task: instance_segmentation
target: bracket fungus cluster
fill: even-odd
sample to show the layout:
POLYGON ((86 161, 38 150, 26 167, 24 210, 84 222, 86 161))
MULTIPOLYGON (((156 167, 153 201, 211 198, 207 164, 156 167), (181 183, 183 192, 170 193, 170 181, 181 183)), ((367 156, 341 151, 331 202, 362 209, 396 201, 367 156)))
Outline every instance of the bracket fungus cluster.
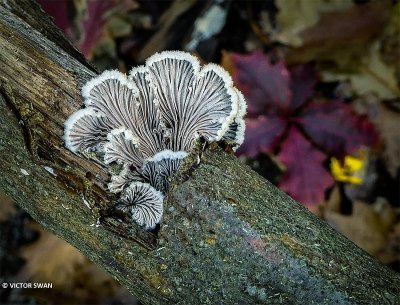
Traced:
POLYGON ((73 113, 65 123, 65 133, 64 137, 67 148, 76 153, 95 153, 105 166, 110 167, 111 181, 108 185, 109 191, 118 194, 119 198, 116 208, 126 213, 139 225, 151 230, 160 222, 163 214, 163 199, 168 190, 170 178, 178 169, 183 160, 200 137, 208 142, 225 141, 236 148, 243 142, 245 125, 243 118, 246 111, 246 104, 242 94, 233 85, 232 79, 227 72, 218 65, 208 64, 201 67, 199 61, 188 53, 176 51, 166 51, 155 55, 146 60, 146 65, 131 69, 128 76, 117 71, 106 71, 84 85, 82 92, 85 102, 85 108, 73 113), (120 170, 117 174, 112 169, 112 164, 117 164, 120 170))

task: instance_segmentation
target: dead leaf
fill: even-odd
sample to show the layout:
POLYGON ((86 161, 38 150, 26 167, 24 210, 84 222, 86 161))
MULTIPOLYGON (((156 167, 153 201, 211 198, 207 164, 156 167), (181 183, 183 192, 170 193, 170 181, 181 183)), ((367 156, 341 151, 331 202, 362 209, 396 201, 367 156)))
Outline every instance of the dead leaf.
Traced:
POLYGON ((339 213, 340 211, 340 207, 342 198, 341 197, 340 190, 337 184, 336 184, 332 190, 327 200, 324 205, 324 210, 327 210, 331 212, 339 213))
POLYGON ((220 64, 230 75, 235 75, 236 71, 235 65, 232 58, 233 54, 232 52, 229 52, 225 50, 222 50, 222 58, 220 64))
POLYGON ((383 199, 379 199, 372 205, 370 205, 361 201, 353 201, 353 210, 351 215, 343 215, 336 211, 327 209, 325 211, 324 216, 326 220, 331 226, 344 235, 360 247, 373 256, 378 256, 386 247, 388 240, 388 233, 392 228, 396 220, 396 213, 392 206, 383 199))
POLYGON ((374 1, 354 6, 346 10, 321 13, 319 21, 313 26, 308 28, 301 32, 302 44, 288 51, 286 58, 288 63, 301 63, 313 60, 318 61, 318 66, 324 81, 350 81, 353 92, 358 95, 373 92, 382 98, 389 99, 399 96, 400 92, 398 76, 400 71, 400 62, 396 46, 400 45, 398 21, 400 17, 400 3, 393 7, 390 0, 374 1))
POLYGON ((54 286, 64 290, 71 289, 73 285, 73 276, 76 269, 81 267, 85 262, 85 257, 75 248, 53 235, 41 229, 37 223, 31 225, 35 230, 40 231, 40 237, 38 241, 28 246, 24 247, 21 251, 21 256, 26 259, 26 263, 20 275, 24 279, 28 281, 48 282, 52 282, 54 286))
MULTIPOLYGON (((322 71, 323 81, 329 81, 346 80, 350 81, 354 92, 359 95, 372 91, 382 98, 393 98, 400 95, 400 90, 396 76, 400 70, 400 62, 396 46, 400 44, 398 24, 400 14, 399 3, 394 8, 389 0, 382 1, 372 1, 363 4, 345 7, 340 10, 332 11, 326 10, 320 13, 318 21, 311 25, 319 6, 314 7, 313 11, 306 14, 305 16, 309 15, 308 23, 298 24, 300 18, 295 11, 286 14, 294 14, 292 23, 296 30, 296 37, 301 43, 287 53, 286 59, 288 63, 302 63, 314 60, 319 61, 319 66, 322 71), (381 38, 376 40, 380 34, 381 38), (298 32, 299 27, 302 31, 298 32)), ((318 3, 318 1, 307 2, 308 6, 304 4, 310 11, 310 3, 318 3)), ((290 1, 282 1, 286 3, 295 3, 290 1)))
MULTIPOLYGON (((46 302, 53 304, 112 304, 116 303, 121 304, 136 304, 136 300, 132 296, 104 271, 95 265, 84 256, 75 248, 62 240, 42 229, 39 224, 31 222, 30 226, 40 232, 40 239, 36 242, 28 246, 21 249, 20 254, 26 261, 25 265, 18 275, 18 279, 22 282, 31 282, 52 283, 53 287, 46 294, 46 302)), ((34 289, 28 293, 36 297, 43 299, 43 295, 40 295, 40 289, 34 289)))
POLYGON ((396 67, 398 76, 400 72, 400 58, 399 54, 400 44, 400 28, 399 24, 400 16, 400 2, 398 2, 393 9, 391 19, 389 23, 386 28, 382 38, 380 39, 381 45, 380 51, 382 56, 382 60, 388 65, 392 65, 396 67))
POLYGON ((344 81, 350 81, 353 91, 358 95, 366 94, 371 92, 375 93, 380 97, 386 99, 393 98, 400 95, 400 90, 397 83, 396 74, 396 70, 394 66, 389 66, 382 60, 380 52, 380 44, 376 41, 369 49, 363 57, 361 57, 357 70, 348 71, 348 65, 346 69, 337 68, 337 69, 323 71, 321 74, 324 81, 335 81, 339 80, 344 81))
POLYGON ((7 221, 10 217, 16 213, 16 209, 12 200, 12 199, 5 194, 1 192, 0 193, 0 222, 2 222, 7 221))
POLYGON ((388 107, 383 103, 373 94, 366 94, 353 101, 352 105, 357 113, 367 115, 377 128, 383 143, 383 150, 382 154, 388 170, 392 177, 396 177, 398 171, 400 167, 400 113, 388 107))
POLYGON ((398 222, 393 228, 388 237, 388 242, 385 248, 379 255, 379 260, 386 264, 397 262, 400 262, 400 222, 398 222))
MULTIPOLYGON (((157 30, 153 36, 149 39, 143 47, 138 55, 137 60, 138 62, 142 62, 150 56, 157 52, 164 50, 167 46, 171 38, 171 29, 177 22, 179 18, 180 18, 197 4, 196 0, 177 0, 173 1, 169 8, 165 11, 161 17, 157 26, 157 30)), ((184 31, 188 31, 187 27, 186 29, 181 29, 176 32, 180 34, 184 31)))
POLYGON ((376 124, 379 130, 384 142, 384 149, 383 156, 390 174, 395 177, 400 166, 400 132, 399 134, 400 126, 400 114, 389 109, 381 103, 380 107, 380 111, 379 120, 376 124))
MULTIPOLYGON (((386 0, 380 1, 373 1, 359 5, 355 5, 348 9, 339 11, 329 11, 321 12, 319 21, 314 26, 304 29, 301 33, 301 37, 302 45, 293 49, 287 54, 287 61, 291 63, 299 63, 307 62, 311 60, 333 60, 340 63, 342 68, 350 65, 365 53, 365 45, 380 34, 384 29, 390 18, 391 1, 386 0)), ((305 2, 310 3, 310 1, 305 2)))
POLYGON ((302 32, 317 24, 323 12, 333 12, 347 10, 355 5, 352 0, 315 0, 311 1, 307 0, 293 0, 289 1, 285 0, 277 0, 275 3, 279 10, 277 18, 278 31, 275 38, 277 40, 288 45, 297 47, 303 44, 304 39, 302 32))

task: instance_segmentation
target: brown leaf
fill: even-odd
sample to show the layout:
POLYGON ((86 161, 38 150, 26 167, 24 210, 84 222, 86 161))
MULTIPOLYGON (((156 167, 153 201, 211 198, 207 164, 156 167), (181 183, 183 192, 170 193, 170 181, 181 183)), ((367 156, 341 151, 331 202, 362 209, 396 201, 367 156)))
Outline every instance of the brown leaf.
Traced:
POLYGON ((383 142, 383 151, 382 153, 388 170, 392 177, 395 177, 400 166, 400 135, 399 131, 400 127, 400 113, 394 109, 388 107, 373 95, 369 94, 370 95, 364 95, 352 102, 352 105, 356 112, 367 115, 375 125, 383 142))
POLYGON ((371 255, 378 256, 386 247, 388 240, 388 233, 392 228, 396 220, 396 214, 394 209, 383 199, 380 199, 372 205, 359 201, 355 201, 353 204, 353 211, 351 215, 343 215, 336 211, 332 210, 326 209, 324 215, 326 220, 331 226, 344 235, 371 255))
MULTIPOLYGON (((171 35, 181 34, 186 32, 190 29, 186 28, 181 28, 177 31, 171 31, 171 28, 176 25, 178 20, 198 3, 194 0, 177 0, 172 2, 170 6, 164 13, 161 17, 157 26, 157 30, 154 34, 146 43, 141 50, 137 58, 135 59, 139 62, 142 62, 150 56, 159 51, 165 50, 169 43, 172 39, 171 35)), ((197 10, 196 13, 200 13, 197 10)))
POLYGON ((350 82, 352 91, 358 95, 362 95, 372 92, 376 94, 381 98, 388 99, 396 97, 400 95, 400 89, 397 82, 395 66, 389 65, 384 62, 380 53, 380 46, 377 42, 363 49, 363 54, 356 59, 353 60, 351 56, 338 56, 335 60, 338 66, 329 70, 323 70, 321 74, 324 81, 334 81, 341 80, 350 82))
POLYGON ((384 105, 384 104, 380 104, 379 116, 376 125, 379 130, 384 142, 384 149, 383 156, 390 174, 395 177, 398 170, 400 166, 400 135, 399 131, 400 127, 400 114, 389 109, 384 105))
POLYGON ((310 1, 306 0, 277 0, 276 5, 279 11, 277 15, 277 24, 279 29, 274 38, 275 39, 283 43, 293 46, 300 46, 303 42, 302 32, 314 26, 319 21, 321 12, 335 12, 348 9, 354 6, 353 2, 350 0, 329 0, 331 1, 317 0, 310 1))
POLYGON ((9 218, 10 217, 15 214, 16 210, 13 202, 12 199, 5 194, 1 192, 0 193, 0 222, 7 221, 9 218))
POLYGON ((51 234, 41 229, 37 223, 31 225, 35 230, 40 232, 40 239, 35 243, 25 247, 21 251, 21 256, 26 259, 26 263, 20 275, 26 280, 49 282, 51 282, 57 287, 64 289, 71 289, 74 275, 75 269, 81 267, 85 262, 85 257, 73 247, 51 234))
POLYGON ((233 53, 225 50, 222 50, 222 58, 220 64, 230 75, 235 75, 236 71, 236 68, 232 57, 233 53))
POLYGON ((389 233, 388 242, 385 248, 379 255, 379 260, 387 264, 389 263, 400 262, 400 222, 398 222, 393 228, 391 232, 389 233))
MULTIPOLYGON (((348 80, 354 93, 361 95, 371 92, 384 99, 390 99, 400 96, 400 80, 398 77, 400 70, 400 58, 398 55, 398 48, 400 44, 400 29, 399 25, 400 11, 400 2, 390 8, 391 16, 382 28, 384 31, 378 33, 380 38, 376 40, 371 39, 362 43, 358 43, 356 38, 347 42, 339 43, 340 49, 333 47, 331 52, 327 52, 321 58, 320 54, 316 54, 316 59, 323 59, 331 61, 329 65, 324 65, 320 64, 323 79, 327 81, 348 80), (336 64, 332 65, 332 60, 336 64)), ((368 17, 367 13, 364 18, 368 17)), ((377 22, 378 26, 381 23, 377 22)))
MULTIPOLYGON (((120 300, 123 298, 130 304, 136 304, 132 296, 105 272, 95 265, 84 256, 75 248, 62 240, 44 230, 37 223, 33 223, 28 224, 41 234, 38 241, 22 249, 20 254, 26 261, 25 265, 18 275, 18 279, 22 282, 28 282, 53 283, 52 289, 46 290, 46 301, 52 304, 101 304, 105 300, 112 304, 114 299, 119 304, 125 304, 120 300)), ((40 294, 40 289, 33 289, 29 293, 42 299, 44 294, 40 294)))
POLYGON ((322 12, 318 21, 315 25, 304 30, 300 34, 302 42, 301 46, 292 50, 287 57, 288 62, 306 62, 316 59, 332 60, 332 57, 339 58, 339 54, 354 53, 355 46, 357 52, 362 54, 365 49, 365 44, 382 32, 390 17, 391 0, 383 0, 381 1, 373 1, 360 5, 356 5, 347 10, 341 11, 332 11, 322 12))

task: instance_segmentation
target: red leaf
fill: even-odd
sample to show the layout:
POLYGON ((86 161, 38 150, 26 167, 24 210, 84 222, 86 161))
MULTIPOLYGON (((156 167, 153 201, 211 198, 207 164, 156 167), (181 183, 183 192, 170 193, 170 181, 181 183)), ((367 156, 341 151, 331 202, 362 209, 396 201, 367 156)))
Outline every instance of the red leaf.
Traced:
POLYGON ((253 115, 262 114, 267 115, 276 114, 280 110, 286 111, 290 109, 291 93, 289 86, 290 82, 290 76, 288 71, 283 62, 279 62, 275 65, 270 64, 268 57, 259 50, 249 55, 243 55, 233 54, 232 59, 235 65, 235 73, 233 78, 236 83, 245 96, 248 104, 248 111, 249 115, 253 115))
POLYGON ((324 193, 326 189, 332 185, 334 181, 330 174, 323 168, 323 163, 326 158, 325 155, 313 147, 311 143, 304 137, 296 127, 291 127, 288 136, 282 145, 278 158, 280 161, 286 165, 287 169, 283 175, 280 184, 280 188, 291 195, 295 199, 306 206, 316 205, 324 199, 324 193))
POLYGON ((71 31, 71 22, 69 17, 71 12, 73 8, 71 1, 67 0, 53 1, 55 0, 39 0, 37 1, 45 12, 54 18, 54 23, 66 34, 70 37, 71 31))
POLYGON ((61 0, 57 1, 51 0, 39 0, 39 2, 47 13, 55 18, 55 23, 63 30, 86 57, 91 58, 94 47, 101 38, 105 36, 106 32, 106 23, 110 16, 120 13, 125 13, 138 7, 138 3, 132 0, 84 0, 79 7, 80 10, 84 7, 84 14, 80 11, 77 11, 77 5, 68 0, 61 0))
POLYGON ((87 8, 85 16, 82 21, 82 36, 79 42, 78 46, 80 50, 86 57, 91 58, 93 46, 103 37, 104 33, 104 27, 106 20, 106 13, 110 11, 114 6, 118 4, 119 0, 109 0, 107 1, 87 1, 87 8))
POLYGON ((292 81, 291 82, 291 89, 293 96, 292 95, 291 107, 293 111, 300 107, 306 101, 312 97, 314 93, 314 87, 317 82, 316 76, 313 70, 310 65, 299 65, 290 69, 290 73, 292 81))
POLYGON ((365 117, 361 117, 352 112, 351 108, 347 105, 339 101, 331 101, 327 102, 313 102, 304 110, 300 117, 295 120, 300 123, 308 135, 317 145, 330 154, 338 157, 342 157, 347 154, 352 154, 363 145, 368 146, 374 145, 377 141, 377 133, 374 127, 365 117))
POLYGON ((272 151, 278 143, 285 129, 286 123, 285 121, 277 117, 272 117, 258 116, 257 118, 253 119, 250 118, 246 119, 246 127, 245 138, 244 142, 238 150, 237 152, 239 155, 244 154, 249 157, 254 157, 261 152, 265 153, 272 152, 272 151))

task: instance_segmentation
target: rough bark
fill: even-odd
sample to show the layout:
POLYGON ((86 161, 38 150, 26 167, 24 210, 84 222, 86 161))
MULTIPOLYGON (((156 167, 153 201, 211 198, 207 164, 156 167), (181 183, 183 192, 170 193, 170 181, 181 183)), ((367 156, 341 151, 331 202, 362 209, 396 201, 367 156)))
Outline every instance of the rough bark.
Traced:
POLYGON ((79 88, 96 73, 63 38, 52 40, 61 35, 47 19, 41 19, 43 13, 29 1, 16 1, 21 9, 16 10, 14 1, 0 1, 0 85, 0 190, 10 196, 46 228, 73 245, 95 262, 106 269, 145 304, 400 304, 400 277, 375 260, 279 190, 228 154, 218 148, 194 151, 176 178, 165 204, 165 215, 158 233, 145 232, 133 225, 124 235, 132 238, 120 237, 102 224, 98 225, 97 220, 116 200, 105 191, 107 173, 100 165, 70 153, 63 145, 63 121, 82 104, 79 88))

